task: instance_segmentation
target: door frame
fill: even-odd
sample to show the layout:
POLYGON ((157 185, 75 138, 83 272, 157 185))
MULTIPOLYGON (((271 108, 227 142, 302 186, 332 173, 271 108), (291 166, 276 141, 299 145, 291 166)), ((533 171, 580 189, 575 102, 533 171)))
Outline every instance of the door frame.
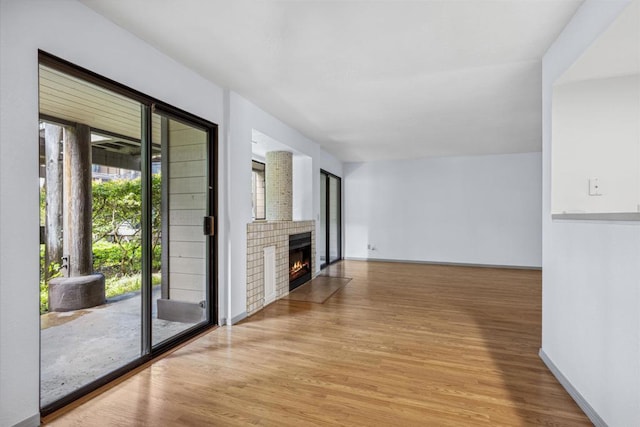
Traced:
MULTIPOLYGON (((207 166, 209 190, 207 194, 208 215, 213 217, 214 230, 218 230, 218 125, 214 123, 172 106, 152 97, 46 52, 38 49, 38 66, 43 65, 55 69, 73 77, 83 80, 136 101, 142 105, 141 165, 142 187, 142 280, 141 293, 142 341, 140 357, 75 390, 71 393, 49 404, 40 407, 40 415, 44 417, 79 399, 139 367, 153 360, 162 354, 182 344, 218 324, 218 234, 208 235, 206 240, 207 252, 207 264, 206 295, 209 302, 205 321, 198 324, 153 347, 151 325, 152 306, 151 291, 151 251, 149 245, 151 238, 151 187, 150 183, 151 171, 151 116, 156 109, 164 115, 186 122, 207 132, 207 166)), ((50 121, 57 121, 53 117, 45 117, 50 121)))
POLYGON ((324 268, 332 264, 342 260, 342 192, 342 178, 323 169, 320 169, 321 179, 325 179, 325 194, 325 262, 321 264, 320 269, 324 268), (329 211, 330 213, 330 203, 331 195, 329 183, 331 178, 335 178, 338 182, 337 199, 339 204, 337 212, 338 216, 337 221, 337 240, 338 256, 336 260, 331 261, 330 252, 330 236, 331 230, 330 225, 331 221, 329 211))

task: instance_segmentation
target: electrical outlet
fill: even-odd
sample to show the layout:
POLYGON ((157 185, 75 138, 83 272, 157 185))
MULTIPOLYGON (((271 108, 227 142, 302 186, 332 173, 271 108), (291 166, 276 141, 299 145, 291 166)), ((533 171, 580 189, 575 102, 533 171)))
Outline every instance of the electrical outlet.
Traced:
POLYGON ((602 195, 602 191, 600 183, 598 178, 590 178, 589 181, 589 195, 592 196, 600 196, 602 195))

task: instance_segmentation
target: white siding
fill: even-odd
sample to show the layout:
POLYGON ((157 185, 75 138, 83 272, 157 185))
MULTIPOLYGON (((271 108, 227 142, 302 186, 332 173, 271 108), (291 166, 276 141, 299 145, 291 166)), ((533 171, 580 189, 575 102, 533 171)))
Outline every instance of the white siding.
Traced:
POLYGON ((206 279, 206 249, 202 226, 203 218, 205 216, 207 199, 206 154, 207 142, 205 133, 199 130, 187 127, 171 120, 169 130, 169 239, 169 243, 170 299, 191 302, 199 302, 205 299, 206 279), (179 177, 174 177, 173 173, 178 173, 179 177))

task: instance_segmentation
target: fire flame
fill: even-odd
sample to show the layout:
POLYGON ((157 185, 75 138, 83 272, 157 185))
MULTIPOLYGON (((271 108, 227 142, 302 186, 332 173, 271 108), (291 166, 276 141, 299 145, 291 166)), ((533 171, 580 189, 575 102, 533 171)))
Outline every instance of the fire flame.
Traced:
POLYGON ((290 274, 294 274, 306 267, 306 263, 302 263, 301 261, 296 261, 290 268, 290 274))

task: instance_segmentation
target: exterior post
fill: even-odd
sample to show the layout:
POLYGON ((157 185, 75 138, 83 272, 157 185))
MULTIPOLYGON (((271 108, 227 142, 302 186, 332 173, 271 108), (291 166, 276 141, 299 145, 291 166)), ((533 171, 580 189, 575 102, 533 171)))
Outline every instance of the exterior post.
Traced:
POLYGON ((51 271, 51 265, 56 263, 61 265, 63 252, 63 225, 62 220, 63 202, 62 179, 63 175, 62 160, 62 127, 47 123, 45 126, 45 174, 46 196, 45 219, 45 278, 49 279, 51 271))
POLYGON ((66 258, 66 277, 49 280, 49 311, 70 311, 105 304, 105 277, 101 274, 93 274, 92 257, 92 159, 91 132, 89 126, 80 123, 74 127, 65 127, 63 132, 64 138, 63 150, 64 158, 63 185, 64 189, 63 208, 64 223, 63 240, 64 253, 66 258))
POLYGON ((65 219, 64 248, 65 253, 68 257, 68 277, 84 276, 92 273, 92 222, 91 141, 90 127, 81 123, 74 127, 64 127, 64 155, 65 207, 64 211, 65 219))

